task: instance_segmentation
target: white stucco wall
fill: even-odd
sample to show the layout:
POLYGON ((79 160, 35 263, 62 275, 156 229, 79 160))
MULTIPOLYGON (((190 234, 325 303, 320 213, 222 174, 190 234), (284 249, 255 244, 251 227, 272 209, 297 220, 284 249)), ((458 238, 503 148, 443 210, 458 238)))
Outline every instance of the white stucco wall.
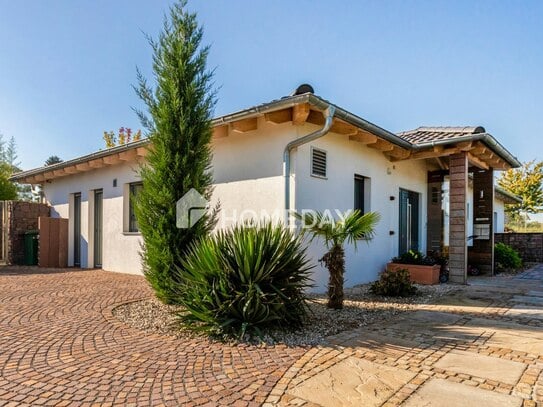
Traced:
POLYGON ((495 198, 494 203, 494 213, 495 229, 495 233, 504 233, 505 223, 505 206, 503 201, 495 198))
POLYGON ((282 220, 284 207, 283 153, 285 145, 296 137, 298 129, 289 123, 281 124, 268 123, 261 117, 258 124, 258 130, 244 133, 238 133, 231 131, 228 137, 213 140, 213 165, 214 189, 212 204, 220 203, 221 212, 218 226, 227 227, 236 222, 257 218, 265 215, 282 220))
MULTIPOLYGON (((296 154, 296 210, 315 209, 319 210, 334 209, 344 211, 354 208, 354 178, 355 174, 370 178, 370 207, 364 209, 379 212, 382 218, 378 225, 375 238, 368 244, 360 241, 357 252, 352 246, 347 246, 346 273, 345 278, 347 287, 375 280, 391 258, 398 255, 399 237, 399 192, 401 188, 419 193, 419 249, 425 253, 426 247, 427 164, 422 160, 390 163, 381 152, 354 141, 349 140, 348 136, 330 133, 324 137, 299 148, 296 154), (311 146, 327 151, 328 171, 326 179, 310 176, 311 146)), ((317 262, 315 273, 316 291, 324 291, 327 283, 328 275, 326 269, 317 262)), ((320 241, 311 245, 310 252, 315 260, 320 258, 326 250, 320 241)), ((315 130, 314 126, 306 125, 311 130, 315 130)))
MULTIPOLYGON (((346 287, 374 280, 392 257, 398 255, 399 237, 399 190, 402 188, 419 193, 419 245, 422 252, 426 250, 427 171, 433 169, 423 160, 390 163, 381 152, 354 141, 343 135, 332 133, 292 151, 291 201, 294 209, 340 210, 344 211, 354 208, 354 174, 369 178, 368 198, 370 210, 379 212, 382 216, 375 238, 368 244, 361 242, 356 252, 351 245, 346 248, 347 260, 346 287), (327 151, 328 170, 327 179, 310 176, 311 146, 327 151)), ((213 171, 215 183, 212 204, 220 203, 219 228, 266 214, 274 219, 284 219, 284 201, 283 150, 288 142, 319 128, 313 125, 294 126, 290 123, 276 125, 259 118, 258 130, 245 133, 230 132, 229 136, 213 140, 213 171)), ((73 265, 73 193, 81 193, 81 267, 93 267, 93 190, 103 189, 103 256, 102 267, 107 270, 130 273, 141 273, 140 249, 142 241, 140 234, 126 233, 127 203, 127 184, 138 180, 136 163, 125 163, 60 178, 44 185, 45 198, 53 208, 53 216, 69 218, 69 265, 73 265), (113 179, 117 179, 117 187, 113 186, 113 179)), ((308 251, 316 267, 314 273, 315 291, 324 291, 327 283, 328 273, 317 261, 326 252, 322 242, 314 241, 308 251)), ((503 202, 496 200, 497 232, 504 231, 503 202)), ((470 219, 472 219, 472 195, 470 190, 470 219)), ((472 234, 471 221, 468 233, 472 234)))
POLYGON ((124 184, 139 181, 136 170, 136 163, 101 168, 72 176, 68 176, 54 180, 44 185, 44 191, 47 202, 53 207, 52 215, 56 217, 69 218, 69 233, 68 264, 72 267, 74 263, 73 214, 73 194, 81 193, 81 268, 93 268, 93 194, 95 189, 103 189, 103 240, 102 267, 107 270, 129 273, 141 273, 141 265, 139 253, 141 241, 141 235, 123 232, 124 212, 123 198, 124 184), (113 179, 117 179, 117 187, 113 186, 113 179))
MULTIPOLYGON (((293 205, 296 210, 308 209, 345 211, 354 208, 354 174, 369 177, 369 210, 377 211, 383 216, 377 227, 376 237, 368 244, 361 242, 356 252, 352 246, 347 247, 346 287, 374 280, 390 259, 398 254, 399 238, 399 190, 402 188, 419 193, 419 244, 421 252, 426 250, 427 171, 433 169, 423 160, 390 163, 381 152, 351 140, 347 136, 331 133, 324 137, 301 147, 293 151, 291 191, 293 205), (327 151, 328 171, 326 180, 310 176, 311 146, 327 151)), ((259 118, 258 130, 245 133, 230 132, 229 136, 213 140, 213 170, 215 183, 212 204, 220 203, 221 211, 219 227, 266 214, 282 220, 284 204, 283 151, 287 142, 317 129, 315 125, 294 126, 290 123, 276 125, 259 118)), ((126 233, 123 226, 127 215, 126 184, 139 180, 136 171, 137 165, 133 163, 117 165, 60 178, 44 185, 45 198, 53 206, 53 215, 73 219, 73 193, 81 193, 82 238, 81 253, 81 267, 93 267, 92 235, 93 189, 103 189, 104 222, 103 227, 103 269, 129 273, 141 273, 140 248, 142 240, 139 234, 126 233), (117 179, 117 187, 113 187, 113 179, 117 179)), ((314 273, 315 291, 324 291, 327 281, 327 272, 318 262, 326 250, 321 242, 315 241, 310 248, 310 255, 316 267, 314 273)), ((495 201, 498 221, 496 231, 503 231, 503 202, 495 201)), ((71 219, 69 242, 69 264, 73 266, 73 224, 71 219)), ((472 199, 470 194, 470 219, 472 219, 472 199)))
MULTIPOLYGON (((295 137, 297 131, 295 127, 289 124, 276 125, 265 122, 262 117, 257 131, 242 133, 231 132, 227 138, 213 140, 213 166, 215 183, 212 204, 220 203, 221 213, 220 226, 228 226, 236 221, 250 219, 263 213, 276 214, 281 219, 284 199, 282 168, 282 157, 284 146, 295 137)), ((93 267, 93 190, 103 189, 103 242, 102 267, 106 270, 140 274, 142 270, 139 252, 142 242, 141 235, 126 232, 125 227, 128 208, 126 184, 139 180, 136 163, 129 164, 119 164, 57 179, 45 184, 44 191, 47 202, 53 207, 53 216, 58 217, 69 218, 69 248, 68 265, 74 266, 73 205, 73 194, 81 192, 81 268, 93 267), (117 187, 113 187, 113 179, 117 179, 117 187)))

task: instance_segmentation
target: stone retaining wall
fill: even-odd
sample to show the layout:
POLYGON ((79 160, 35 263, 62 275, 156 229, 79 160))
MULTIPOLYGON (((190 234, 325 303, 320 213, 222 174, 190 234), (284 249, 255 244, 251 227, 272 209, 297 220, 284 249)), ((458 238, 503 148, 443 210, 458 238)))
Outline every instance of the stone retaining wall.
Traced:
POLYGON ((543 233, 497 233, 495 236, 495 243, 501 242, 511 246, 520 254, 524 262, 543 262, 543 233))

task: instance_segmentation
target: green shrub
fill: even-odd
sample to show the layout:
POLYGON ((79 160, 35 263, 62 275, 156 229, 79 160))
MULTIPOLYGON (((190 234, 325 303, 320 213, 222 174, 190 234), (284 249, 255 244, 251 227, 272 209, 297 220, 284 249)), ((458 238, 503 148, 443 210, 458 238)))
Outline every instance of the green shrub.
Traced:
POLYGON ((495 243, 494 257, 495 267, 496 271, 501 272, 509 270, 516 270, 522 267, 522 260, 518 252, 516 251, 510 246, 503 243, 495 243))
POLYGON ((306 314, 306 308, 304 290, 309 287, 309 263, 302 237, 281 226, 275 226, 270 223, 253 226, 236 226, 230 229, 205 238, 193 245, 182 262, 182 267, 179 271, 184 281, 179 288, 179 302, 188 310, 180 316, 184 322, 196 329, 202 329, 212 334, 235 336, 241 337, 247 334, 262 336, 262 330, 270 325, 282 327, 300 327, 306 314))
POLYGON ((424 255, 421 252, 410 250, 401 255, 392 259, 394 263, 406 264, 419 265, 433 265, 437 263, 435 259, 424 255))
POLYGON ((377 295, 392 297, 404 297, 413 295, 417 293, 417 288, 412 283, 410 279, 409 271, 405 269, 401 269, 396 271, 385 271, 380 275, 380 279, 374 282, 370 287, 370 292, 377 295))

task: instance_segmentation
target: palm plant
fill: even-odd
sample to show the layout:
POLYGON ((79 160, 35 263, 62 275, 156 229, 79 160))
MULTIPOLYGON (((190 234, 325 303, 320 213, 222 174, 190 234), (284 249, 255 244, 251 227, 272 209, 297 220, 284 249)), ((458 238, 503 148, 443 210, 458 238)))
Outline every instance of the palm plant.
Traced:
POLYGON ((330 215, 319 212, 309 212, 296 215, 303 223, 303 231, 312 234, 312 238, 319 237, 323 239, 328 251, 320 260, 324 263, 329 272, 328 297, 328 307, 334 309, 342 309, 344 296, 343 287, 344 283, 345 261, 345 255, 344 246, 345 242, 352 244, 357 248, 357 242, 361 240, 370 241, 375 234, 375 228, 380 219, 379 213, 375 212, 371 212, 364 214, 360 210, 355 210, 344 214, 340 220, 334 220, 330 215))

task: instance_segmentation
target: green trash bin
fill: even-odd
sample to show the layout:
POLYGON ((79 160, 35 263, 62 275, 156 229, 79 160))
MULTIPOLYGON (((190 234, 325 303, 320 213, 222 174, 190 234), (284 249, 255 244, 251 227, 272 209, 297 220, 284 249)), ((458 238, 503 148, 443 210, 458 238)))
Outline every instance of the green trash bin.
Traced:
POLYGON ((29 266, 38 265, 38 254, 39 230, 33 230, 25 233, 24 236, 24 264, 29 266))

